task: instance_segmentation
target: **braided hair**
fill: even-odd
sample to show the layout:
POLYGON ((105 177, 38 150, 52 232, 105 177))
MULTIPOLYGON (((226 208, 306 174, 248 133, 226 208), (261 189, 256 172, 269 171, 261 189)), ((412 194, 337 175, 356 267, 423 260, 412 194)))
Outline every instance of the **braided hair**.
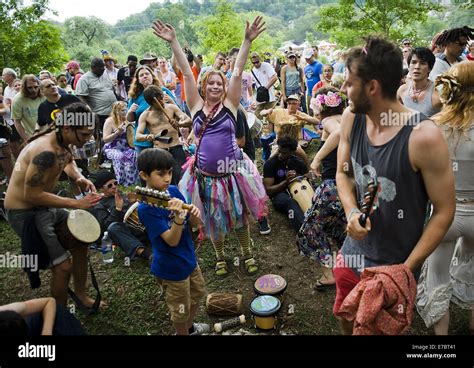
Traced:
POLYGON ((444 47, 449 43, 458 41, 461 37, 465 37, 469 40, 474 39, 474 29, 467 26, 460 28, 455 28, 446 30, 440 34, 436 41, 436 45, 444 47))
MULTIPOLYGON (((60 145, 64 147, 69 151, 70 151, 68 147, 64 144, 63 136, 60 133, 60 129, 65 125, 71 126, 74 129, 78 129, 85 126, 81 124, 76 125, 74 121, 69 121, 66 123, 59 124, 55 121, 50 124, 46 130, 37 134, 32 136, 26 143, 30 143, 35 140, 43 136, 52 132, 56 132, 56 137, 60 145)), ((93 124, 97 124, 97 116, 93 114, 89 106, 81 102, 75 102, 62 107, 61 114, 66 111, 70 113, 88 113, 92 114, 95 120, 93 124)))

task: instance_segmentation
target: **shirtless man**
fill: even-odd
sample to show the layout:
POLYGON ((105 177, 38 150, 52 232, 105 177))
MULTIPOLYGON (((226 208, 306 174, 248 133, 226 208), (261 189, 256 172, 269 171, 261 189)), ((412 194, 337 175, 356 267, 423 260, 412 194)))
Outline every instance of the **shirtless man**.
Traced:
MULTIPOLYGON (((67 251, 59 242, 54 230, 55 225, 64 221, 69 213, 63 208, 86 209, 91 208, 100 201, 102 197, 96 193, 95 186, 79 172, 68 147, 71 144, 81 147, 91 138, 94 131, 94 124, 74 126, 74 122, 63 119, 67 124, 58 125, 57 133, 52 127, 32 140, 22 151, 18 159, 6 194, 5 205, 8 221, 18 236, 22 237, 25 222, 33 217, 38 231, 47 247, 51 263, 52 276, 51 281, 51 293, 58 303, 66 305, 71 271, 74 279, 74 291, 83 304, 88 307, 92 306, 94 301, 86 295, 87 263, 87 246, 67 251), (61 197, 51 193, 54 189, 63 170, 82 190, 93 192, 79 200, 61 197)), ((68 115, 76 113, 87 113, 92 114, 89 108, 80 102, 67 106, 68 115)))
POLYGON ((183 148, 179 140, 179 133, 177 128, 184 127, 190 127, 192 124, 191 118, 181 111, 176 105, 164 103, 164 98, 162 90, 158 86, 151 85, 144 90, 144 97, 146 102, 150 105, 149 109, 142 113, 139 119, 139 125, 137 129, 136 138, 137 141, 143 141, 147 140, 154 143, 154 146, 167 150, 171 153, 175 160, 175 165, 173 169, 172 185, 177 185, 181 175, 181 168, 185 161, 185 156, 183 148), (155 135, 160 135, 167 129, 167 133, 163 135, 172 139, 169 144, 155 140, 155 135), (150 134, 143 134, 147 128, 150 134))

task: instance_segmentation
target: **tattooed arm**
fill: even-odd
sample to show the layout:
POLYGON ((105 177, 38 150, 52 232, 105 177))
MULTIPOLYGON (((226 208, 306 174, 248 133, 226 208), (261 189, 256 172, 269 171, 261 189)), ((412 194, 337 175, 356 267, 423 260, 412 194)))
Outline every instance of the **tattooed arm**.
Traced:
POLYGON ((43 151, 33 156, 26 170, 25 178, 25 182, 23 190, 23 196, 25 201, 30 203, 34 206, 40 206, 62 208, 89 208, 95 204, 101 197, 99 197, 91 203, 91 198, 86 197, 80 200, 62 197, 56 195, 48 192, 48 190, 51 190, 57 182, 58 177, 63 168, 58 166, 60 163, 55 153, 50 151, 43 151))

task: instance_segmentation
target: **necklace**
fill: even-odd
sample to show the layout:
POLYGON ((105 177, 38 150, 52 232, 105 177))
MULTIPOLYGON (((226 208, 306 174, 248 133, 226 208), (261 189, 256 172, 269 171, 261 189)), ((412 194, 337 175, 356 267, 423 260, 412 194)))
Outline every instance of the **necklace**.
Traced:
POLYGON ((413 84, 410 85, 410 89, 411 91, 410 96, 414 103, 418 103, 418 100, 422 92, 424 91, 429 87, 431 82, 428 79, 426 86, 418 90, 416 90, 413 88, 413 84))

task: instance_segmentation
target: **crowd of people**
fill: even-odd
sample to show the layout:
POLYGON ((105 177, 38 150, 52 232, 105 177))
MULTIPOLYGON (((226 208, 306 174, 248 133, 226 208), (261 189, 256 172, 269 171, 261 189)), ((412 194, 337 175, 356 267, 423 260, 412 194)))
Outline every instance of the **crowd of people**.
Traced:
MULTIPOLYGON (((46 70, 20 77, 13 68, 4 67, 2 77, 6 87, 0 95, 0 161, 7 187, 4 203, 7 220, 21 240, 23 249, 41 249, 47 258, 44 268, 51 268, 51 294, 56 304, 65 306, 71 274, 76 296, 87 309, 95 304, 86 291, 88 247, 66 248, 57 238, 57 227, 70 215, 66 209, 87 209, 115 244, 131 259, 140 258, 150 263, 151 272, 165 292, 165 298, 177 335, 201 334, 206 327, 194 321, 206 284, 196 257, 194 242, 210 239, 216 253, 215 274, 224 277, 230 273, 224 239, 234 230, 239 243, 244 270, 251 276, 261 271, 249 230, 254 222, 262 235, 271 234, 268 204, 287 217, 299 251, 322 266, 322 276, 315 281, 315 290, 337 289, 333 310, 343 333, 400 334, 411 324, 409 311, 403 311, 404 325, 389 311, 393 329, 374 321, 389 308, 382 304, 368 311, 365 298, 354 298, 354 291, 369 295, 371 282, 401 290, 409 306, 415 306, 428 327, 433 326, 436 334, 448 334, 451 301, 469 311, 469 329, 474 332, 474 241, 473 226, 474 200, 473 161, 474 94, 473 31, 469 27, 450 29, 435 36, 431 47, 413 47, 407 38, 400 45, 368 35, 362 46, 338 51, 330 64, 318 62, 318 47, 306 48, 301 54, 287 49, 283 65, 277 68, 261 54, 249 51, 253 42, 266 28, 261 16, 246 25, 241 47, 216 53, 213 65, 204 66, 201 57, 179 44, 173 26, 156 20, 152 32, 172 48, 171 60, 147 52, 142 59, 130 54, 124 67, 117 68, 117 60, 105 50, 92 60, 86 73, 75 59, 67 63, 65 73, 55 76, 46 70), (170 196, 165 209, 136 201, 135 196, 122 191, 137 184, 170 196), (72 196, 66 197, 54 193, 58 180, 69 180, 72 196), (310 139, 319 138, 317 154, 311 159, 306 152, 310 139), (255 164, 257 148, 262 148, 263 169, 260 174, 255 164), (111 162, 111 170, 99 168, 106 160, 111 162), (302 185, 299 195, 292 191, 295 184, 302 185), (311 195, 303 200, 301 190, 311 195)), ((5 309, 24 317, 31 303, 0 307, 0 317, 13 318, 5 309)), ((46 333, 53 330, 49 321, 46 333)))

